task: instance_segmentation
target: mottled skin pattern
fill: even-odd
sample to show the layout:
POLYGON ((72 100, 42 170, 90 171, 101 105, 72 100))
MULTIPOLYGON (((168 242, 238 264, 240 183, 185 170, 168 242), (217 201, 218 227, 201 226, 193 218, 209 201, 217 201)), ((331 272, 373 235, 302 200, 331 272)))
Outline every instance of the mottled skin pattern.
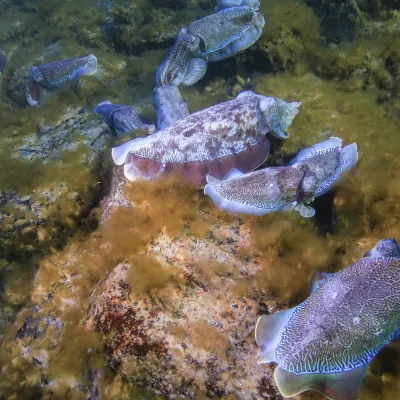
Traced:
POLYGON ((297 374, 320 374, 349 371, 366 364, 374 358, 378 352, 400 333, 400 259, 387 257, 363 258, 348 268, 324 279, 310 297, 296 308, 282 332, 282 338, 275 351, 276 361, 281 368, 297 374))
POLYGON ((137 111, 133 106, 122 105, 116 104, 111 104, 111 102, 107 101, 106 102, 100 103, 93 111, 101 116, 111 127, 116 134, 127 132, 140 128, 147 128, 150 133, 154 133, 155 129, 154 125, 150 125, 144 124, 141 120, 137 111))
POLYGON ((202 78, 206 72, 208 60, 217 61, 229 57, 250 46, 260 37, 265 23, 263 15, 257 12, 259 5, 258 1, 250 0, 246 1, 242 0, 243 6, 233 7, 231 2, 222 2, 218 6, 221 11, 193 22, 187 29, 183 28, 179 30, 176 41, 157 72, 157 86, 168 85, 178 85, 182 84, 188 86, 192 85, 202 78))
POLYGON ((264 16, 260 13, 256 12, 252 22, 248 29, 239 37, 232 41, 222 48, 207 54, 208 61, 212 62, 216 62, 225 59, 234 55, 239 52, 244 50, 249 47, 257 41, 262 34, 262 30, 265 24, 264 16))
POLYGON ((344 162, 343 157, 341 152, 341 148, 333 148, 318 152, 313 156, 302 162, 307 165, 316 177, 318 181, 318 188, 315 192, 315 197, 319 196, 326 188, 331 186, 333 182, 337 180, 341 173, 343 169, 344 162))
POLYGON ((95 56, 91 54, 84 57, 68 59, 38 66, 32 66, 30 70, 29 75, 26 79, 25 93, 28 103, 33 106, 38 105, 41 95, 41 88, 52 90, 70 87, 78 84, 81 75, 90 75, 96 72, 97 66, 97 60, 95 56))
POLYGON ((304 194, 313 190, 316 182, 314 178, 311 185, 307 179, 307 188, 304 188, 304 178, 309 172, 307 167, 301 166, 297 168, 287 167, 268 168, 257 171, 235 178, 218 182, 212 184, 215 191, 227 200, 266 210, 279 210, 296 201, 299 202, 303 201, 304 194))
POLYGON ((183 84, 188 86, 191 85, 200 79, 205 74, 207 67, 207 59, 204 53, 200 48, 205 46, 201 42, 200 38, 192 34, 188 33, 186 29, 184 28, 179 30, 176 41, 169 51, 165 59, 158 70, 156 78, 157 86, 168 85, 178 85, 183 84))
MULTIPOLYGON (((267 158, 269 151, 269 142, 265 135, 271 131, 267 130, 263 121, 269 109, 263 106, 263 102, 270 104, 269 97, 258 95, 248 91, 242 93, 235 99, 206 109, 193 114, 154 134, 142 139, 130 141, 112 150, 113 161, 118 165, 125 164, 124 171, 127 178, 131 180, 157 178, 161 172, 174 172, 187 177, 196 184, 205 184, 205 178, 207 174, 221 179, 233 168, 238 168, 244 173, 249 172, 257 167, 267 158)), ((282 102, 291 108, 293 103, 282 102)), ((289 121, 284 121, 285 127, 289 121)), ((280 127, 280 120, 276 125, 280 127)))
POLYGON ((148 137, 131 148, 130 153, 145 158, 149 158, 163 163, 210 160, 242 151, 259 141, 262 136, 257 117, 256 108, 259 99, 255 97, 250 99, 237 99, 222 103, 190 115, 171 126, 148 137))
POLYGON ((64 60, 38 66, 31 67, 29 76, 34 80, 41 83, 44 86, 50 88, 61 88, 66 83, 71 80, 73 80, 72 84, 76 84, 81 74, 91 72, 96 69, 97 61, 93 55, 88 55, 88 56, 77 58, 64 60))
POLYGON ((157 128, 160 130, 165 128, 171 125, 177 121, 188 116, 189 114, 188 107, 181 95, 177 86, 169 85, 166 85, 155 88, 154 107, 156 112, 157 118, 157 128))
POLYGON ((240 37, 250 28, 257 13, 251 7, 233 7, 195 21, 188 27, 188 32, 201 38, 205 44, 205 53, 211 53, 223 48, 233 41, 240 37))

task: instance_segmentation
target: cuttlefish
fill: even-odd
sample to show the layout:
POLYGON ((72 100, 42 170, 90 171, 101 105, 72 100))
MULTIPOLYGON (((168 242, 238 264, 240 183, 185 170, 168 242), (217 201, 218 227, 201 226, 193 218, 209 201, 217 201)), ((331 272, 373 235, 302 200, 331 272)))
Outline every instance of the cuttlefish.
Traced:
POLYGON ((349 171, 356 165, 358 157, 357 147, 355 143, 342 147, 342 139, 335 137, 331 138, 308 148, 304 149, 291 161, 287 167, 273 167, 247 173, 234 168, 222 181, 211 175, 206 178, 208 183, 205 187, 204 193, 210 196, 217 207, 232 214, 242 213, 258 216, 264 215, 270 212, 296 210, 304 217, 312 217, 316 211, 309 205, 314 199, 330 190, 343 174, 349 171))
POLYGON ((26 79, 26 83, 25 90, 27 101, 31 106, 39 105, 42 93, 71 87, 78 84, 79 80, 82 75, 91 75, 95 73, 97 69, 97 58, 92 54, 87 56, 71 59, 63 60, 37 66, 33 66, 30 68, 29 75, 26 79))
POLYGON ((234 7, 247 6, 256 9, 260 8, 260 4, 259 0, 218 0, 216 8, 217 13, 218 12, 224 9, 234 7))
POLYGON ((271 315, 263 315, 258 320, 255 332, 256 341, 259 348, 258 363, 277 363, 274 373, 275 381, 280 392, 285 397, 291 397, 308 390, 313 390, 319 392, 332 400, 358 400, 361 385, 365 374, 371 362, 384 347, 400 336, 400 247, 394 239, 383 239, 378 242, 375 247, 354 264, 335 274, 317 273, 313 278, 311 295, 297 307, 271 315))
POLYGON ((136 109, 133 106, 114 104, 107 100, 100 103, 94 108, 93 112, 98 114, 104 121, 108 123, 115 134, 119 134, 129 132, 136 129, 146 129, 150 133, 155 133, 155 126, 146 124, 142 122, 136 109))
POLYGON ((159 131, 171 125, 178 120, 187 117, 189 113, 188 107, 181 94, 177 86, 171 85, 166 85, 155 88, 154 107, 157 117, 157 127, 159 131))
POLYGON ((221 11, 193 22, 187 28, 181 28, 178 32, 176 40, 157 72, 156 80, 157 86, 168 85, 183 85, 188 86, 192 85, 202 78, 206 71, 208 61, 217 61, 231 56, 253 44, 260 36, 265 22, 263 16, 257 11, 259 4, 254 8, 247 6, 233 7, 221 4, 221 11))
POLYGON ((233 168, 237 168, 244 172, 248 172, 259 166, 267 157, 269 153, 269 141, 266 136, 269 133, 282 139, 290 137, 286 131, 297 113, 300 102, 289 103, 283 100, 260 95, 247 91, 238 95, 236 99, 219 104, 192 114, 157 132, 145 138, 134 139, 118 147, 112 149, 112 156, 115 164, 120 165, 124 164, 124 174, 129 180, 146 179, 154 179, 165 173, 176 173, 187 180, 202 187, 206 182, 206 175, 210 174, 217 178, 222 178, 233 168))

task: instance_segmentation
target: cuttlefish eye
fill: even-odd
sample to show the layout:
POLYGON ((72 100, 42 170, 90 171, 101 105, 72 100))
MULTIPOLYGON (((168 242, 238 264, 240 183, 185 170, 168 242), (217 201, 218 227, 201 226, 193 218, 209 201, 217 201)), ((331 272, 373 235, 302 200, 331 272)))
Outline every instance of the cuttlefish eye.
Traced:
POLYGON ((199 47, 202 53, 205 53, 206 52, 206 48, 205 41, 201 38, 199 38, 199 47))
POLYGON ((44 79, 43 75, 39 68, 40 67, 33 66, 30 70, 30 74, 29 74, 32 79, 37 82, 43 81, 44 79))

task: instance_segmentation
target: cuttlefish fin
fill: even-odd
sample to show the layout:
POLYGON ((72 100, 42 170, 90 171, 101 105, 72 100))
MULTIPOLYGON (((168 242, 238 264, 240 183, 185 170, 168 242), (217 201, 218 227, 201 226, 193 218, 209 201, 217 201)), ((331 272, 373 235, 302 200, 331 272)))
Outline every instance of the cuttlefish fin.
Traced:
POLYGON ((312 208, 312 207, 304 205, 305 204, 299 203, 301 204, 297 204, 294 208, 296 210, 300 213, 300 215, 306 218, 309 218, 314 216, 315 214, 315 209, 312 208))
POLYGON ((315 272, 312 278, 311 285, 311 293, 313 293, 318 287, 322 281, 323 280, 328 277, 332 275, 334 274, 318 271, 316 272, 315 272))
POLYGON ((275 369, 274 378, 277 386, 281 394, 285 397, 291 397, 308 390, 313 390, 322 394, 331 400, 358 400, 361 386, 363 379, 368 368, 369 364, 363 366, 350 371, 327 374, 306 374, 296 375, 295 373, 289 372, 279 367, 275 369))
POLYGON ((206 182, 209 184, 213 184, 221 182, 221 180, 214 177, 210 175, 207 175, 206 178, 206 182))
POLYGON ((346 146, 342 149, 342 156, 344 161, 343 172, 349 171, 355 167, 358 161, 358 150, 356 142, 346 146))
POLYGON ((135 142, 142 140, 144 139, 142 138, 138 138, 131 140, 117 147, 112 148, 112 156, 113 160, 116 165, 120 165, 124 164, 125 161, 127 156, 131 150, 135 145, 134 141, 135 142))
POLYGON ((255 330, 255 336, 256 342, 259 348, 258 361, 259 364, 264 363, 276 362, 275 357, 275 350, 281 340, 282 331, 289 320, 295 308, 293 308, 270 315, 264 315, 260 316, 257 322, 255 330))
POLYGON ((283 140, 285 140, 289 138, 290 134, 281 130, 275 129, 274 130, 270 132, 273 136, 283 140))
POLYGON ((223 180, 228 180, 234 178, 239 177, 245 174, 237 168, 232 168, 223 178, 223 180))
POLYGON ((342 139, 335 137, 330 137, 330 138, 322 142, 317 143, 309 147, 303 149, 287 164, 290 166, 294 164, 305 160, 309 158, 317 153, 322 151, 336 148, 340 148, 342 144, 342 139))

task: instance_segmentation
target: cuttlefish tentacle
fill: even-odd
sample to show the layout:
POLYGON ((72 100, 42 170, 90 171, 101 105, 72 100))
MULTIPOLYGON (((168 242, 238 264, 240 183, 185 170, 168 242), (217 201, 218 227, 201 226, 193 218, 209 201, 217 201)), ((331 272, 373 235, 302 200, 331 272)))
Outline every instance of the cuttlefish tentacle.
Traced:
POLYGON ((157 72, 156 79, 157 86, 168 85, 178 85, 183 84, 188 86, 198 81, 205 74, 207 66, 207 58, 201 48, 202 46, 201 39, 197 36, 188 32, 186 28, 181 28, 178 32, 176 40, 174 44, 170 49, 166 57, 157 72))
POLYGON ((332 400, 358 400, 361 383, 370 363, 381 350, 400 335, 400 247, 394 239, 383 239, 369 252, 354 264, 335 274, 326 274, 317 276, 312 292, 304 302, 292 309, 271 315, 263 315, 258 319, 255 335, 259 351, 259 363, 277 363, 274 376, 278 389, 284 397, 291 397, 308 390, 316 390, 332 400))

